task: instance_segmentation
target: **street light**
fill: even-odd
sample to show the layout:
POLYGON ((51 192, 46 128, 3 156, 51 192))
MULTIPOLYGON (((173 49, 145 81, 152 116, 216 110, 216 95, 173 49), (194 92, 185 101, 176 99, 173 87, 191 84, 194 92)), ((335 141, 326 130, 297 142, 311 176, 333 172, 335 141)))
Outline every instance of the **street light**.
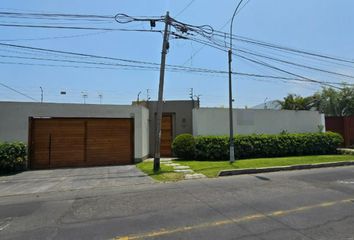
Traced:
POLYGON ((243 1, 244 0, 240 0, 234 12, 231 20, 230 29, 230 44, 228 54, 229 74, 229 113, 230 133, 230 163, 232 163, 235 161, 234 146, 234 141, 233 134, 234 136, 233 129, 233 109, 232 86, 232 44, 233 40, 232 36, 233 22, 237 12, 239 8, 243 1))

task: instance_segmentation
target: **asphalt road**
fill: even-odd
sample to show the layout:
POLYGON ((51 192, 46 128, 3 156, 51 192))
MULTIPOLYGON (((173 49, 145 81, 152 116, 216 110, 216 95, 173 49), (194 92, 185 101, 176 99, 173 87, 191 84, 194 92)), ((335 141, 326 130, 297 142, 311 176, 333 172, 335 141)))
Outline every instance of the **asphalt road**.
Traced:
POLYGON ((227 177, 216 179, 195 180, 164 184, 158 183, 129 186, 109 187, 8 196, 0 197, 0 239, 159 239, 240 239, 244 240, 257 239, 305 239, 354 240, 354 166, 327 169, 305 170, 301 171, 227 177))

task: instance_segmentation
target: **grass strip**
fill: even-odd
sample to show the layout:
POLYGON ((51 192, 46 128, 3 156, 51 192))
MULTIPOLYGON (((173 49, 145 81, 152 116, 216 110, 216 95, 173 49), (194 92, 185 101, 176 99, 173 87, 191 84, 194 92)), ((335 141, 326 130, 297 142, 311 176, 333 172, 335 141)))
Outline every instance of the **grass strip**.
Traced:
POLYGON ((217 177, 217 174, 222 170, 239 169, 262 168, 270 167, 289 166, 307 164, 326 163, 331 162, 335 162, 354 161, 354 155, 317 155, 315 156, 300 156, 292 157, 270 158, 247 159, 241 160, 236 160, 232 165, 227 161, 206 161, 184 160, 176 160, 175 162, 183 165, 188 166, 194 171, 205 175, 208 177, 217 177))

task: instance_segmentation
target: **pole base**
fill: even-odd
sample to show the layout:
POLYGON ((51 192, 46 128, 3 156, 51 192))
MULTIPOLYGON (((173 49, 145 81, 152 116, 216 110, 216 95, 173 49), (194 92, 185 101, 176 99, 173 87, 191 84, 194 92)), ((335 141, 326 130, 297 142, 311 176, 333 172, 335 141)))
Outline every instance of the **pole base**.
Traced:
POLYGON ((235 146, 230 146, 230 158, 229 159, 230 163, 234 163, 235 162, 234 147, 235 146))
POLYGON ((158 172, 160 169, 160 158, 154 158, 153 169, 154 172, 158 172))

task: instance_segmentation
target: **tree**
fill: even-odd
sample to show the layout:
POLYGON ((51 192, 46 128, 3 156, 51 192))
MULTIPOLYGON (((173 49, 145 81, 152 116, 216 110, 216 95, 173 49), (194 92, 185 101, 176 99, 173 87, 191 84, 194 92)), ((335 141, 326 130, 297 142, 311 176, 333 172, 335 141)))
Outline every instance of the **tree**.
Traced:
POLYGON ((354 116, 354 86, 349 86, 344 83, 342 88, 338 89, 327 87, 322 88, 322 90, 316 93, 312 96, 307 97, 303 97, 295 94, 289 94, 281 101, 277 101, 281 108, 281 109, 292 110, 309 110, 314 109, 319 111, 327 116, 354 116))
POLYGON ((286 110, 311 110, 315 105, 315 100, 314 96, 307 97, 303 97, 295 94, 288 94, 282 101, 280 100, 277 101, 280 106, 281 106, 281 109, 286 110))
POLYGON ((319 92, 314 95, 316 102, 315 107, 316 105, 317 110, 323 113, 328 116, 349 116, 354 115, 354 87, 345 86, 339 90, 331 88, 324 88, 319 92))

